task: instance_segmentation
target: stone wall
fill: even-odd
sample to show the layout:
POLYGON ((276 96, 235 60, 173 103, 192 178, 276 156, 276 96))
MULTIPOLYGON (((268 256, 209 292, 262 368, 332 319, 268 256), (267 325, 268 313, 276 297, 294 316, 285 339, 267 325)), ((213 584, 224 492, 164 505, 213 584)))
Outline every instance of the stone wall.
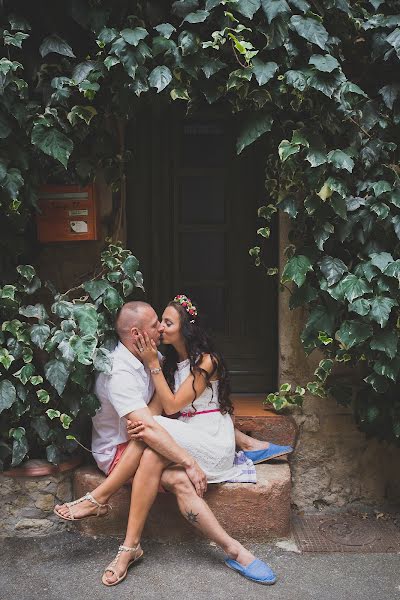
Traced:
MULTIPOLYGON (((356 427, 349 409, 338 406, 333 399, 322 399, 306 398, 302 411, 293 415, 299 427, 299 434, 295 452, 291 460, 293 489, 292 494, 293 503, 301 510, 340 508, 351 503, 378 505, 400 502, 400 448, 395 448, 372 439, 368 440, 356 427)), ((302 384, 314 379, 313 372, 321 357, 315 352, 307 359, 300 341, 300 333, 304 324, 305 315, 301 308, 290 312, 288 305, 289 292, 285 290, 281 295, 279 306, 279 383, 290 382, 302 384)), ((289 220, 282 216, 280 224, 280 255, 283 264, 283 250, 288 245, 287 236, 289 228, 289 220)))
POLYGON ((44 535, 55 533, 64 530, 68 527, 68 523, 58 518, 53 512, 54 505, 72 500, 72 481, 73 471, 69 472, 39 477, 11 477, 0 474, 0 500, 2 515, 0 522, 0 537, 22 537, 44 535))

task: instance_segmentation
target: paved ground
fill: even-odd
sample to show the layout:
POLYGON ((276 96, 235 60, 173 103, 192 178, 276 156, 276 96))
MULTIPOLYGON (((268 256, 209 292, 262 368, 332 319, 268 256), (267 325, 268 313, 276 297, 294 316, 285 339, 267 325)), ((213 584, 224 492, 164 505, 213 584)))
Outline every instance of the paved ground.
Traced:
POLYGON ((100 581, 102 569, 114 555, 119 541, 111 539, 93 539, 74 533, 66 533, 52 537, 1 540, 0 581, 0 600, 107 600, 113 598, 120 600, 223 600, 231 599, 250 600, 262 599, 285 600, 400 600, 400 554, 296 554, 271 545, 253 544, 249 546, 259 557, 269 561, 279 576, 278 582, 272 587, 261 586, 247 581, 224 566, 221 552, 207 543, 168 545, 151 542, 144 543, 145 561, 131 568, 127 580, 115 587, 105 588, 100 581))

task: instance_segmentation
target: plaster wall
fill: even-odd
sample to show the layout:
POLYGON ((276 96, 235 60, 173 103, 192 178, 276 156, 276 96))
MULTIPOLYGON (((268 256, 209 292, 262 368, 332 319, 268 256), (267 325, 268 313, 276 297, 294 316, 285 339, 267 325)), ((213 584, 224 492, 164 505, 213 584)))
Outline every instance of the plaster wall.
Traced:
MULTIPOLYGON (((333 399, 318 399, 306 397, 302 411, 293 415, 299 427, 299 434, 295 452, 291 460, 292 476, 292 501, 300 509, 305 510, 337 508, 353 503, 381 505, 387 502, 396 503, 400 502, 400 449, 369 439, 357 429, 350 410, 337 405, 333 399)), ((313 373, 321 357, 316 352, 307 358, 300 342, 300 335, 306 316, 303 309, 290 310, 288 304, 289 291, 285 290, 281 294, 279 302, 279 382, 303 384, 314 379, 313 373)), ((284 249, 288 244, 289 220, 284 214, 280 222, 280 245, 281 269, 284 263, 284 249)))

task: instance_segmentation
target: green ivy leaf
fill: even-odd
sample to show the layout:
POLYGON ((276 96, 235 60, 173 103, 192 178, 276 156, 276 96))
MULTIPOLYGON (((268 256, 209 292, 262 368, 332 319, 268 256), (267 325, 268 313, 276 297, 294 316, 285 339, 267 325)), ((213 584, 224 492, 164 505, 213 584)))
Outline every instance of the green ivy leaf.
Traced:
POLYGON ((286 14, 292 11, 289 6, 285 0, 261 0, 261 5, 269 23, 271 23, 277 16, 286 14))
POLYGON ((60 463, 61 459, 61 454, 59 448, 54 444, 52 444, 46 447, 46 454, 47 460, 53 464, 57 465, 60 463))
POLYGON ((257 81, 260 86, 264 85, 270 81, 274 76, 279 67, 277 63, 273 62, 273 61, 265 63, 258 58, 259 57, 254 57, 252 61, 252 71, 254 74, 257 81))
POLYGON ((308 62, 312 65, 319 71, 330 73, 336 69, 340 68, 339 62, 332 56, 328 54, 320 55, 315 54, 310 57, 308 62))
POLYGON ((35 124, 32 130, 31 139, 32 144, 38 147, 43 152, 61 163, 66 169, 68 165, 68 161, 73 149, 74 145, 71 139, 67 137, 64 133, 53 127, 46 126, 39 123, 40 124, 35 124))
POLYGON ((25 457, 29 449, 27 440, 25 434, 25 429, 22 427, 20 427, 15 430, 12 430, 14 439, 13 441, 12 454, 12 461, 11 466, 14 467, 19 465, 25 457))
POLYGON ((366 341, 370 337, 373 335, 373 330, 371 326, 367 324, 357 321, 349 321, 345 320, 340 328, 336 333, 336 339, 338 339, 344 347, 347 350, 366 341))
POLYGON ((162 23, 153 28, 161 35, 167 39, 171 37, 172 33, 176 31, 175 27, 168 23, 162 23))
POLYGON ((62 55, 67 57, 76 58, 69 44, 56 34, 52 34, 44 39, 42 43, 39 48, 39 51, 42 57, 43 58, 50 53, 54 53, 62 55))
POLYGON ((375 183, 372 186, 375 196, 379 196, 387 192, 388 192, 392 191, 392 187, 390 183, 384 180, 380 180, 375 183))
POLYGON ((296 15, 291 17, 290 22, 291 27, 302 37, 308 41, 317 45, 323 50, 325 49, 328 38, 328 33, 323 25, 317 20, 312 18, 296 15))
POLYGON ((384 274, 388 276, 397 278, 398 280, 400 277, 400 259, 397 260, 387 265, 387 266, 384 270, 384 274))
POLYGON ((334 258, 326 254, 319 263, 321 271, 327 280, 329 286, 333 285, 339 281, 344 273, 348 271, 348 269, 344 262, 338 258, 334 258))
POLYGON ((261 6, 261 0, 238 0, 237 4, 235 4, 233 8, 247 18, 252 19, 254 15, 261 6))
POLYGON ((60 415, 60 420, 63 428, 65 429, 69 429, 70 425, 73 420, 70 416, 64 413, 60 415))
POLYGON ((313 270, 312 264, 308 257, 301 255, 295 255, 289 260, 285 266, 282 276, 282 282, 294 281, 299 288, 305 283, 306 277, 306 273, 313 270))
POLYGON ((110 351, 105 348, 99 348, 95 350, 93 358, 93 365, 95 370, 101 372, 108 374, 112 373, 112 360, 110 351))
POLYGON ((104 306, 108 309, 110 313, 115 314, 119 308, 123 305, 123 300, 117 291, 113 288, 106 290, 103 296, 103 302, 104 306))
MULTIPOLYGON (((86 303, 81 305, 77 304, 74 307, 74 311, 73 315, 78 324, 80 332, 84 335, 96 335, 99 323, 98 318, 98 314, 96 308, 92 305, 86 303)), ((115 291, 111 287, 106 290, 109 291, 115 291)))
POLYGON ((89 281, 85 282, 83 286, 85 291, 90 295, 93 301, 95 301, 102 296, 105 291, 111 287, 112 287, 106 280, 102 279, 95 281, 89 281))
POLYGON ((16 267, 17 272, 25 279, 30 283, 35 276, 36 274, 35 268, 30 265, 20 265, 16 267))
POLYGON ((74 126, 78 124, 82 121, 89 125, 93 117, 97 114, 97 110, 92 106, 83 106, 75 105, 67 115, 68 121, 74 126))
POLYGON ((397 355, 398 339, 398 334, 393 330, 391 331, 383 331, 379 333, 372 338, 370 346, 372 350, 378 350, 386 353, 389 358, 393 358, 397 355))
POLYGON ((85 365, 91 365, 93 356, 97 343, 97 338, 93 335, 85 335, 81 337, 75 335, 70 338, 69 343, 73 349, 77 358, 78 362, 85 365))
POLYGON ((24 307, 20 307, 19 312, 22 315, 28 318, 34 318, 39 320, 39 322, 43 321, 48 319, 48 315, 43 305, 41 304, 37 304, 35 305, 29 305, 24 307))
POLYGON ((396 382, 399 374, 400 368, 400 358, 396 357, 395 359, 389 360, 385 358, 377 360, 374 364, 374 370, 377 374, 392 380, 392 381, 396 382))
POLYGON ((358 314, 362 316, 366 316, 370 311, 371 306, 370 301, 369 301, 365 299, 360 299, 356 300, 348 306, 348 310, 352 312, 356 312, 358 314))
POLYGON ((64 390, 69 377, 70 372, 68 366, 65 362, 61 360, 54 359, 47 362, 44 366, 44 370, 46 378, 49 382, 56 390, 61 397, 64 390))
POLYGON ((141 40, 145 39, 148 35, 147 30, 141 27, 137 27, 133 29, 126 28, 128 29, 123 29, 120 33, 121 36, 128 44, 136 47, 141 40))
POLYGON ((47 391, 43 389, 40 389, 36 391, 36 396, 37 394, 38 400, 42 403, 47 404, 50 400, 50 396, 48 392, 47 391))
POLYGON ((46 412, 46 413, 50 420, 52 420, 55 418, 59 418, 61 413, 60 412, 60 411, 52 409, 48 409, 46 412))
POLYGON ((196 35, 192 33, 187 31, 183 31, 178 38, 178 44, 181 49, 183 57, 184 56, 192 55, 198 50, 199 46, 199 39, 196 35))
POLYGON ((390 254, 386 252, 382 252, 378 253, 374 253, 370 254, 371 262, 371 264, 377 267, 380 271, 385 272, 388 265, 393 264, 394 260, 391 254, 390 254))
POLYGON ((42 441, 46 442, 50 439, 52 435, 52 431, 49 426, 45 416, 41 415, 37 417, 34 417, 31 421, 32 428, 36 431, 42 441))
POLYGON ((14 386, 10 381, 6 380, 2 380, 0 383, 0 413, 8 409, 16 402, 17 398, 16 390, 14 386))
POLYGON ((19 370, 13 374, 16 378, 20 380, 23 385, 27 385, 26 384, 35 373, 35 368, 32 364, 28 363, 19 370))
POLYGON ((165 66, 156 66, 150 74, 148 79, 151 87, 157 88, 157 93, 159 93, 167 87, 172 80, 172 74, 169 68, 165 66))
POLYGON ((129 256, 122 264, 121 267, 122 271, 131 279, 134 281, 139 267, 139 262, 137 258, 133 256, 129 256))
POLYGON ((33 343, 35 343, 39 348, 43 349, 46 342, 50 335, 50 327, 45 324, 38 324, 32 326, 30 330, 30 337, 33 343))
POLYGON ((197 11, 187 14, 183 20, 183 22, 187 22, 193 24, 204 22, 209 16, 211 14, 206 10, 197 10, 197 11))
POLYGON ((289 307, 291 310, 309 303, 314 300, 318 297, 318 291, 309 284, 305 282, 300 288, 296 288, 289 298, 289 307))
POLYGON ((387 324, 391 311, 393 307, 398 305, 397 301, 394 299, 382 296, 375 296, 371 301, 371 310, 370 315, 371 319, 375 320, 382 328, 387 324))
POLYGON ((337 300, 342 300, 346 298, 350 304, 356 299, 364 294, 372 292, 372 290, 364 279, 359 278, 351 273, 346 276, 334 287, 329 290, 327 290, 330 295, 337 300))
POLYGON ((0 348, 0 362, 4 367, 7 371, 15 359, 15 357, 11 354, 10 354, 8 350, 4 348, 0 348))
POLYGON ((244 124, 238 137, 236 146, 237 154, 241 154, 242 150, 251 144, 265 133, 271 130, 273 122, 273 118, 269 114, 262 111, 258 111, 249 117, 244 124))
POLYGON ((341 150, 337 149, 338 150, 333 150, 328 153, 327 158, 328 162, 332 164, 337 169, 342 169, 346 170, 351 173, 354 167, 354 160, 346 153, 341 150))

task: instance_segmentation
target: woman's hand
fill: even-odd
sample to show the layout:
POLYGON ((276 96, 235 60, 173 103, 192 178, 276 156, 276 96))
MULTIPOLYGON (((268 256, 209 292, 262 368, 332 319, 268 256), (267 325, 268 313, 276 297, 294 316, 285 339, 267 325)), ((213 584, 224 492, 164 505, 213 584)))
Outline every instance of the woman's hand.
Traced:
POLYGON ((151 368, 159 368, 160 364, 159 363, 158 352, 157 347, 154 340, 150 339, 147 333, 144 333, 144 335, 138 333, 138 339, 136 344, 140 357, 144 364, 151 368))

